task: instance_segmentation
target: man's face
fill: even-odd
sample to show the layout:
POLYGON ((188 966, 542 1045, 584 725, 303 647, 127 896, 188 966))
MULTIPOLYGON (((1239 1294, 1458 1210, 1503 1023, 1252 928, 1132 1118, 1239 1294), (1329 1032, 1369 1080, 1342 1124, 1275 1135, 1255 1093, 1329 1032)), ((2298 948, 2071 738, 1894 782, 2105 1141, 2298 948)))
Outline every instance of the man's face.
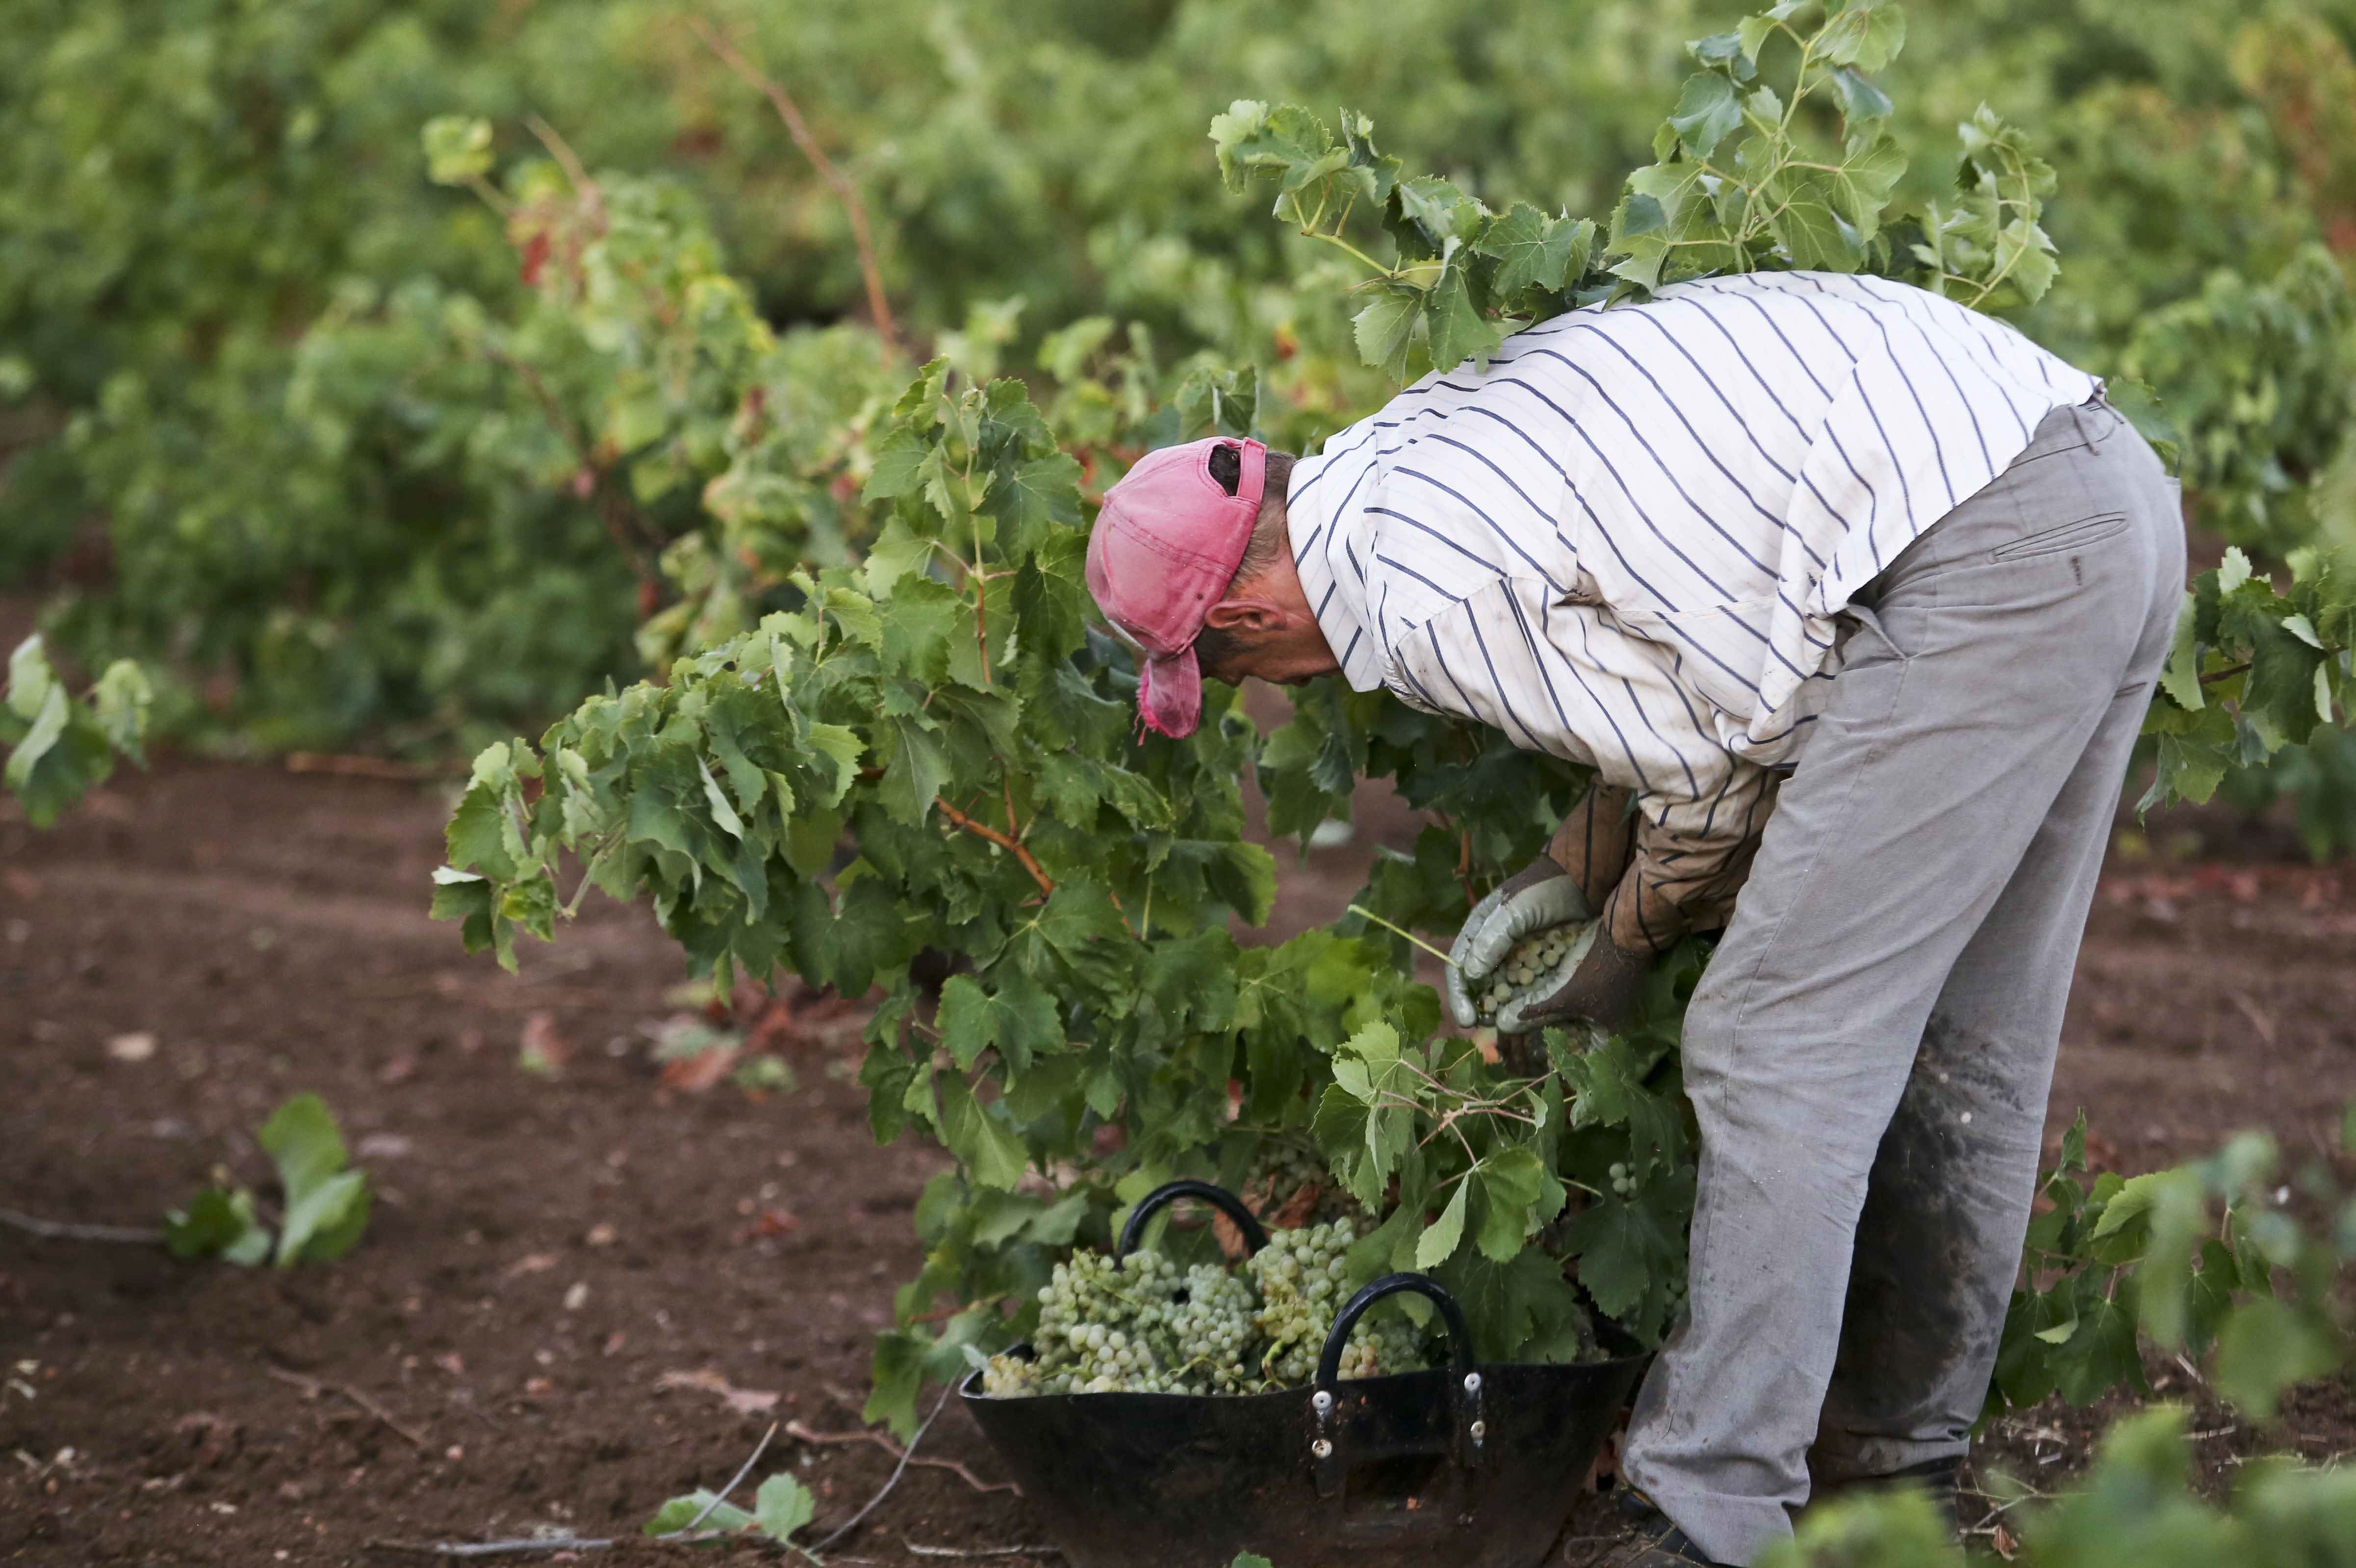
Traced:
POLYGON ((1280 553, 1277 561, 1250 581, 1237 584, 1206 615, 1206 628, 1217 634, 1196 643, 1205 675, 1229 684, 1237 684, 1248 675, 1276 684, 1295 685, 1338 671, 1341 667, 1304 596, 1290 561, 1280 553))
POLYGON ((1339 665, 1312 618, 1306 636, 1280 632, 1228 640, 1220 658, 1205 660, 1201 667, 1205 677, 1234 685, 1251 676, 1276 684, 1296 686, 1339 670, 1339 665))

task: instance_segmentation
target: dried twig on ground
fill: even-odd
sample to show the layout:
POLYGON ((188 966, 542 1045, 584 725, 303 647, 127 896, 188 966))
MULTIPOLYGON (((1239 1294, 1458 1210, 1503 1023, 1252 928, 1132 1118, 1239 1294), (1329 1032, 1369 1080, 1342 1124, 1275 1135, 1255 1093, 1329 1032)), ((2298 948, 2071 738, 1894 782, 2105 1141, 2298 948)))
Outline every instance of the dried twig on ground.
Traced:
MULTIPOLYGON (((896 1459, 904 1456, 905 1451, 882 1432, 869 1431, 841 1433, 819 1433, 797 1420, 786 1423, 786 1433, 798 1440, 816 1445, 833 1445, 865 1442, 874 1444, 896 1459)), ((910 1465, 944 1470, 956 1474, 975 1491, 985 1494, 1001 1491, 1019 1493, 1020 1488, 1014 1482, 984 1483, 960 1461, 929 1456, 909 1459, 910 1465)))
POLYGON ((421 1450, 429 1447, 428 1440, 415 1430, 402 1423, 369 1395, 348 1384, 329 1382, 274 1366, 263 1366, 263 1372, 273 1379, 302 1390, 314 1398, 324 1392, 334 1392, 341 1395, 421 1450))
POLYGON ((689 25, 704 45, 735 73, 764 94, 784 122, 792 139, 844 206, 849 219, 873 324, 888 349, 897 349, 896 328, 873 248, 865 209, 853 184, 829 157, 809 128, 793 99, 776 83, 750 64, 725 34, 702 18, 691 18, 689 25))
POLYGON ((590 1551, 612 1548, 616 1543, 612 1538, 565 1537, 525 1538, 476 1542, 413 1542, 378 1539, 365 1542, 366 1551, 443 1559, 461 1559, 566 1551, 590 1551))
POLYGON ((1033 1557, 1062 1556, 1061 1549, 1051 1544, 1024 1545, 982 1548, 954 1548, 924 1545, 904 1538, 904 1546, 911 1554, 921 1557, 952 1559, 974 1559, 1023 1556, 1033 1557))
MULTIPOLYGON (((460 1559, 571 1551, 592 1551, 614 1548, 618 1542, 613 1538, 583 1538, 575 1535, 507 1539, 475 1542, 440 1541, 406 1541, 378 1538, 365 1542, 365 1550, 389 1553, 449 1559, 460 1559)), ((706 1530, 647 1538, 647 1545, 694 1545, 731 1538, 744 1539, 732 1531, 706 1530)), ((865 1560, 839 1557, 835 1563, 851 1563, 865 1560)))
POLYGON ((884 1499, 896 1487, 927 1431, 940 1414, 956 1385, 952 1384, 945 1389, 930 1412, 916 1430, 888 1480, 850 1520, 830 1533, 811 1549, 812 1552, 823 1552, 854 1530, 884 1499))
POLYGON ((126 1227, 46 1219, 0 1207, 0 1222, 45 1239, 155 1245, 163 1243, 165 1233, 159 1229, 126 1227))

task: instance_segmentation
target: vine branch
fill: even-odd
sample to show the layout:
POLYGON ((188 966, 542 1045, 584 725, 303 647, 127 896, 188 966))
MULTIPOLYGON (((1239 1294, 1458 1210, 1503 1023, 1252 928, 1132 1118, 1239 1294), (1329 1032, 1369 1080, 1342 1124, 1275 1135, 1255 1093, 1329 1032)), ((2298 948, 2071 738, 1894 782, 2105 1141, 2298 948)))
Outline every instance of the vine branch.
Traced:
POLYGON ((767 98, 786 125, 793 141, 844 206, 852 232, 872 318, 888 350, 898 351, 897 330, 876 262, 864 206, 853 184, 829 157, 809 129, 793 99, 785 89, 752 65, 722 32, 702 17, 691 17, 688 26, 709 49, 735 73, 767 98))
POLYGON ((953 826, 980 837, 1012 854, 1030 875, 1044 895, 1053 895, 1055 886, 1028 849, 1009 834, 973 819, 951 805, 945 800, 937 800, 936 806, 953 826))

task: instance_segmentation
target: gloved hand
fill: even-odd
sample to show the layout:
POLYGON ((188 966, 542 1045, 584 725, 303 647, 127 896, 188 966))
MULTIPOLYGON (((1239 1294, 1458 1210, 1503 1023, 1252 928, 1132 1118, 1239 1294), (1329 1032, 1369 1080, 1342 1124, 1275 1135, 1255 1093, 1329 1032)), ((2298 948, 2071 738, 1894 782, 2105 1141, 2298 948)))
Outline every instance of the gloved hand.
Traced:
POLYGON ((1473 908, 1451 950, 1447 987, 1451 1014, 1460 1027, 1473 1027, 1479 1020, 1472 991, 1476 983, 1486 979, 1515 944, 1536 931, 1591 918, 1594 913, 1578 878, 1549 856, 1542 856, 1510 877, 1473 908))
POLYGON ((1535 992, 1510 1002, 1499 1014, 1495 1024, 1501 1035, 1512 1036, 1537 1031, 1547 1026, 1585 1020, 1612 1030, 1625 1026, 1633 1015, 1639 991, 1655 956, 1649 951, 1630 951, 1613 943, 1608 928, 1598 931, 1588 952, 1552 992, 1535 992))
POLYGON ((1473 908, 1453 947, 1447 990, 1451 1015, 1461 1028, 1478 1023, 1472 998, 1474 983, 1487 978, 1514 945, 1534 931, 1593 918, 1622 878, 1633 847, 1630 791, 1598 782, 1564 820, 1545 855, 1521 871, 1473 908), (1567 876, 1569 886, 1558 886, 1567 876))

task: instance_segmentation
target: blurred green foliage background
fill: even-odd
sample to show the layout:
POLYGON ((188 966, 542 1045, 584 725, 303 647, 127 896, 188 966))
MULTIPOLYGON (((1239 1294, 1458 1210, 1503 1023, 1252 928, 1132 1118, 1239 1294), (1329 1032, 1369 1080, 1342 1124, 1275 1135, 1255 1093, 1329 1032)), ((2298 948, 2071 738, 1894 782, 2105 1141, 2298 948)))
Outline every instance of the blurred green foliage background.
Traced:
MULTIPOLYGON (((1237 96, 1348 106, 1373 117, 1386 148, 1487 199, 1604 215, 1689 68, 1683 45, 1741 14, 1730 0, 797 0, 793 5, 621 0, 0 0, 0 585, 39 596, 53 646, 89 666, 128 654, 150 662, 166 725, 252 747, 355 746, 437 753, 544 721, 609 676, 626 681, 754 615, 792 564, 856 547, 863 424, 926 353, 1032 378, 1066 438, 1125 461, 1188 376, 1199 404, 1213 367, 1257 367, 1245 407, 1272 438, 1305 444, 1367 409, 1387 390, 1350 353, 1340 264, 1220 188, 1204 126, 1237 96), (767 102, 698 37, 712 23, 790 96, 866 202, 901 342, 872 333, 844 205, 796 148, 767 102), (495 128, 478 192, 431 180, 419 128, 440 115, 481 116, 495 128)), ((2299 544, 2355 537, 2356 0, 1915 0, 1905 52, 1885 78, 1902 142, 1940 149, 1982 102, 2023 128, 2061 176, 2045 220, 2063 259, 2060 282, 2019 324, 2090 370, 2150 385, 2179 434, 2190 510, 2204 537, 2276 563, 2299 544)), ((2356 840, 2356 762, 2338 731, 2231 787, 2252 803, 2290 786, 2319 852, 2356 840)), ((1906 186, 1919 200, 1954 179, 1953 158, 1918 157, 1906 186)))

